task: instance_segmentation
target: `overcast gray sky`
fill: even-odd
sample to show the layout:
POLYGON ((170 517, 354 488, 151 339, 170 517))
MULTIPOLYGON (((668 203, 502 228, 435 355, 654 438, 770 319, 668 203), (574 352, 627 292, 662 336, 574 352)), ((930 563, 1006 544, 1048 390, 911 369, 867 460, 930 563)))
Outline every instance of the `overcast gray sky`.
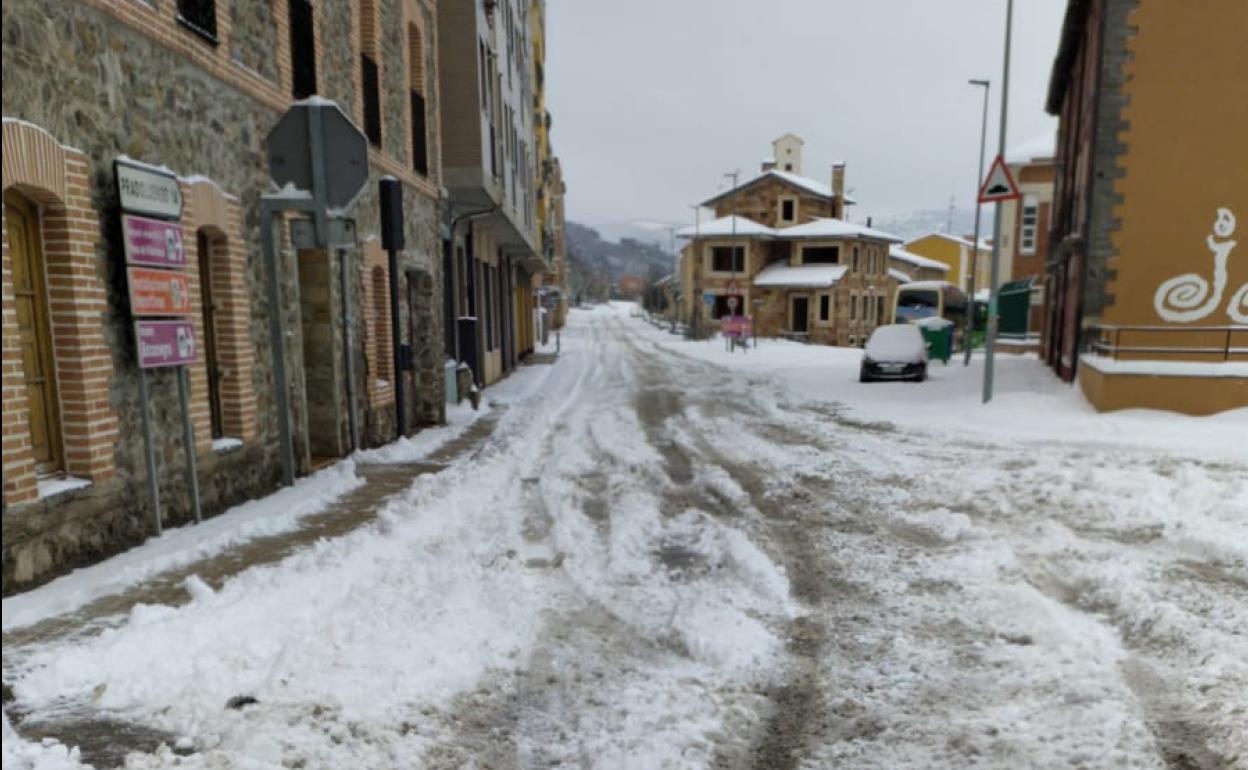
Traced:
MULTIPOLYGON (((859 201, 854 218, 947 207, 952 194, 960 207, 970 205, 974 192, 981 109, 980 90, 966 84, 968 78, 990 78, 989 159, 996 148, 1006 0, 548 0, 547 63, 548 105, 553 117, 552 141, 566 171, 568 218, 597 225, 639 219, 683 222, 693 217, 688 205, 709 197, 722 186, 725 171, 755 172, 774 138, 790 130, 806 140, 803 173, 824 180, 831 160, 847 161, 847 184, 859 201)), ((1057 122, 1044 113, 1043 102, 1065 5, 1061 0, 1016 0, 1007 147, 1053 131, 1057 122)))

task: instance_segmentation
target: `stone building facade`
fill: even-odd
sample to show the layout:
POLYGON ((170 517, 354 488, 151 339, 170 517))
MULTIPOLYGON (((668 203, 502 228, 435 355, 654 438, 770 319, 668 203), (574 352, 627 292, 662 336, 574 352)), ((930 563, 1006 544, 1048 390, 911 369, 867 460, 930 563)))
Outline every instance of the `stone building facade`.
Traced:
POLYGON ((757 336, 784 336, 820 344, 860 346, 877 326, 888 322, 899 278, 890 267, 889 247, 902 242, 898 237, 844 220, 846 208, 853 202, 844 193, 844 165, 834 166, 829 186, 800 175, 802 141, 788 133, 772 145, 781 160, 766 159, 760 174, 702 203, 715 211, 716 219, 682 229, 678 234, 690 242, 681 253, 681 304, 677 314, 701 333, 717 328, 724 316, 750 316, 757 336))
MULTIPOLYGON (((437 5, 433 0, 253 0, 194 4, 201 16, 186 18, 175 0, 71 0, 55 3, 14 0, 3 5, 4 131, 3 587, 6 594, 140 542, 153 530, 139 420, 138 372, 127 291, 113 162, 124 155, 176 173, 185 204, 180 226, 187 249, 197 348, 214 352, 190 368, 192 417, 204 510, 209 515, 273 489, 281 480, 268 314, 278 311, 288 342, 286 358, 298 472, 350 451, 346 411, 355 406, 366 447, 444 419, 439 104, 437 5), (295 250, 284 227, 279 250, 282 307, 268 307, 259 228, 259 196, 273 189, 266 169, 264 138, 293 100, 314 93, 336 101, 357 123, 380 122, 380 135, 370 135, 370 179, 352 209, 360 246, 340 251, 295 250), (383 174, 402 181, 406 246, 399 256, 399 275, 390 275, 379 245, 378 181, 383 174), (390 340, 387 302, 390 280, 401 280, 401 340, 390 340), (408 426, 395 425, 395 376, 407 378, 408 426), (342 329, 348 314, 352 324, 355 380, 347 388, 342 329), (413 368, 396 375, 389 357, 396 343, 410 348, 413 368), (364 73, 360 52, 372 51, 376 67, 364 73), (345 304, 339 287, 346 269, 345 304)), ((166 527, 190 519, 175 372, 159 368, 148 375, 166 527)))
POLYGON ((1248 7, 1237 0, 1210 0, 1198 10, 1161 0, 1069 0, 1045 108, 1060 119, 1056 153, 1056 179, 1046 263, 1045 359, 1061 378, 1078 383, 1097 409, 1145 407, 1206 414, 1248 405, 1248 264, 1241 250, 1248 198, 1240 169, 1248 168, 1248 101, 1248 48, 1243 43, 1248 7))

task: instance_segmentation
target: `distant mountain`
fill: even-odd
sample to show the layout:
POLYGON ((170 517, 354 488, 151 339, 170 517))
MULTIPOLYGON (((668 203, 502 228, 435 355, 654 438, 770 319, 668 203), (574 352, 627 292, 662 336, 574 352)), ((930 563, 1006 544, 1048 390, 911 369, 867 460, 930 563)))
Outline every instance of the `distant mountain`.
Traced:
MULTIPOLYGON (((626 222, 600 223, 593 223, 586 225, 597 231, 602 239, 619 243, 625 240, 632 240, 645 244, 649 244, 668 251, 673 249, 672 227, 678 229, 684 224, 655 221, 635 220, 626 222)), ((674 248, 679 248, 679 241, 674 248)))
MULTIPOLYGON (((660 246, 627 236, 618 242, 606 239, 597 229, 569 221, 566 224, 566 238, 570 272, 570 289, 588 299, 605 299, 604 293, 623 275, 638 275, 650 280, 656 280, 675 271, 675 257, 660 246)), ((663 232, 665 240, 668 234, 663 232)))
MULTIPOLYGON (((974 208, 955 208, 952 217, 952 230, 949 226, 950 212, 947 208, 917 210, 903 214, 886 217, 875 218, 872 223, 873 227, 909 239, 933 232, 948 232, 960 236, 972 234, 974 227, 974 208)), ((981 217, 981 238, 986 239, 991 238, 992 222, 992 207, 984 206, 981 217)))

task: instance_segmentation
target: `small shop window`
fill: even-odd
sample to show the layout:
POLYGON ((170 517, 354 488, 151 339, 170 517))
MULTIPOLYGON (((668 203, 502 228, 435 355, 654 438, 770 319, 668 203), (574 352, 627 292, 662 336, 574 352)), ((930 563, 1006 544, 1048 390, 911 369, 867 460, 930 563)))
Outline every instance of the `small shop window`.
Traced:
POLYGON ((821 246, 817 247, 802 247, 802 264, 839 264, 839 246, 821 246))
POLYGON ((744 247, 738 246, 725 247, 717 246, 711 248, 712 264, 712 270, 716 272, 745 272, 745 256, 744 247))
POLYGON ((178 22, 202 38, 214 45, 218 44, 215 0, 177 0, 177 9, 176 18, 178 22))

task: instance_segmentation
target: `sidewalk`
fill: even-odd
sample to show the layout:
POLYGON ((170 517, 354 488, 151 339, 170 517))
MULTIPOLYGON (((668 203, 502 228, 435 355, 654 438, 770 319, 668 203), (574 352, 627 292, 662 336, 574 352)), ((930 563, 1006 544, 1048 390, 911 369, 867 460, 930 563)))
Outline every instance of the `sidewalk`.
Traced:
MULTIPOLYGON (((274 564, 321 540, 340 537, 372 522, 391 499, 408 489, 419 476, 437 473, 475 453, 490 440, 505 408, 495 405, 483 413, 471 415, 470 422, 415 462, 385 462, 389 458, 412 455, 423 442, 407 441, 345 459, 362 480, 322 510, 300 519, 292 530, 251 538, 206 556, 162 570, 122 590, 106 594, 68 612, 55 615, 26 626, 4 631, 3 637, 6 696, 8 675, 33 648, 77 643, 124 623, 142 604, 178 608, 202 592, 219 590, 229 579, 253 567, 274 564)), ((82 761, 103 767, 120 766, 130 751, 152 752, 161 744, 176 745, 176 736, 102 716, 90 703, 66 703, 52 715, 43 714, 24 720, 21 711, 5 711, 26 740, 38 741, 51 736, 62 744, 79 747, 82 761)))

